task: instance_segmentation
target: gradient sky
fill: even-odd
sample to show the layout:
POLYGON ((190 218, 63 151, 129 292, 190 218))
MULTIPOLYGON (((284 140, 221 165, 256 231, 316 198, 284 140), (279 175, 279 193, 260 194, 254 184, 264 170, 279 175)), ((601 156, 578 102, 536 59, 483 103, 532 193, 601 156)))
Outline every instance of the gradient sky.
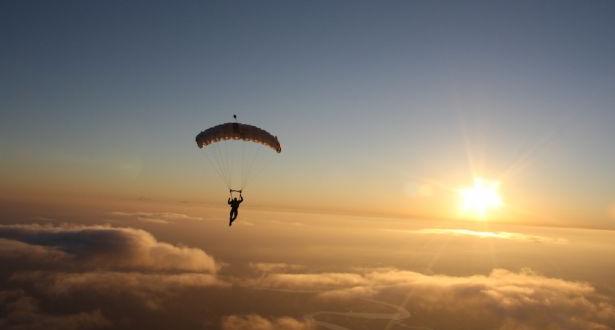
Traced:
POLYGON ((615 329, 615 147, 615 2, 607 1, 370 2, 300 1, 0 1, 0 329, 142 329, 301 330, 332 329, 615 329), (194 141, 195 135, 207 127, 232 120, 233 114, 280 137, 282 154, 261 148, 271 163, 249 184, 236 222, 228 226, 227 189, 194 141), (477 177, 499 182, 504 207, 488 212, 482 222, 458 211, 458 195, 477 177))
POLYGON ((252 186, 248 195, 253 206, 449 217, 455 208, 451 189, 470 183, 474 174, 500 179, 510 221, 613 227, 615 208, 615 171, 615 4, 609 1, 540 3, 535 1, 452 3, 421 2, 351 3, 325 1, 295 2, 109 1, 96 2, 62 1, 49 2, 3 1, 0 5, 0 192, 5 196, 46 199, 55 196, 89 196, 97 198, 144 198, 216 203, 226 198, 225 188, 194 145, 194 136, 202 129, 229 120, 236 112, 242 121, 264 127, 278 136, 285 150, 252 186), (415 194, 426 187, 430 194, 415 194))

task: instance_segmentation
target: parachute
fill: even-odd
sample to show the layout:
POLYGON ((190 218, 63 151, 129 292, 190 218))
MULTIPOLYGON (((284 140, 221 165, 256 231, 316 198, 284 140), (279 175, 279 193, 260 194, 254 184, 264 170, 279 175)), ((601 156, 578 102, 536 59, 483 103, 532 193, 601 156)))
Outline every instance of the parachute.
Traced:
POLYGON ((281 153, 281 146, 276 136, 274 136, 266 131, 255 126, 235 122, 222 124, 212 127, 203 131, 196 136, 196 142, 199 148, 202 148, 215 142, 227 140, 239 140, 250 141, 260 143, 273 149, 278 153, 281 153))
POLYGON ((228 122, 208 128, 198 134, 195 139, 197 145, 203 152, 231 193, 235 191, 240 192, 245 188, 252 176, 259 172, 265 167, 262 158, 268 156, 272 150, 280 154, 282 150, 278 138, 265 130, 252 125, 235 122, 228 122))

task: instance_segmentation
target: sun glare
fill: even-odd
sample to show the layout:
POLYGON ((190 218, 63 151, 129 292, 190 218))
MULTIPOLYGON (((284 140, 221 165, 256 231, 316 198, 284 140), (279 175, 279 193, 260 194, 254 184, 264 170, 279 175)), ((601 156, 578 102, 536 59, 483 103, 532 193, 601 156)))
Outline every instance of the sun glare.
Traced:
POLYGON ((474 179, 473 186, 461 188, 459 191, 460 202, 459 207, 462 215, 481 219, 485 219, 490 211, 502 207, 502 200, 499 193, 499 189, 500 183, 497 181, 490 181, 479 177, 474 179))

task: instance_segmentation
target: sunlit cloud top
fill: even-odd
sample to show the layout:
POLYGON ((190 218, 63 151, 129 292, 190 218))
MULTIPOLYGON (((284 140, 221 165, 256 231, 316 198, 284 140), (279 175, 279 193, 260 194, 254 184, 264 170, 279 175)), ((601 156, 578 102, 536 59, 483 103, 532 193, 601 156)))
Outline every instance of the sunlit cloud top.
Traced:
POLYGON ((415 234, 434 235, 440 235, 463 236, 480 238, 491 239, 499 239, 510 240, 527 241, 541 243, 547 243, 564 244, 569 242, 566 239, 549 237, 545 236, 526 234, 514 232, 496 231, 481 231, 458 228, 423 228, 425 229, 413 230, 406 231, 415 234))

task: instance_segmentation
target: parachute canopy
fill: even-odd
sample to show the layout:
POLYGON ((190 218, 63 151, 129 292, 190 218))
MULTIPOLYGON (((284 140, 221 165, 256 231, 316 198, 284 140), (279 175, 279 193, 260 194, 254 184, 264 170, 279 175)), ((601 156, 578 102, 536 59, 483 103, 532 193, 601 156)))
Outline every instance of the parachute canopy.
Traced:
POLYGON ((196 137, 196 142, 199 148, 202 148, 219 141, 234 140, 239 140, 255 142, 271 148, 280 154, 281 150, 281 146, 277 138, 277 137, 262 129, 255 126, 234 122, 229 122, 209 128, 199 133, 196 137))
POLYGON ((224 182, 230 193, 243 190, 251 177, 263 170, 266 164, 262 163, 263 158, 271 158, 274 154, 270 151, 271 149, 281 154, 281 146, 277 137, 262 129, 255 126, 236 122, 230 122, 211 127, 197 134, 195 139, 198 146, 203 152, 219 176, 224 182))

